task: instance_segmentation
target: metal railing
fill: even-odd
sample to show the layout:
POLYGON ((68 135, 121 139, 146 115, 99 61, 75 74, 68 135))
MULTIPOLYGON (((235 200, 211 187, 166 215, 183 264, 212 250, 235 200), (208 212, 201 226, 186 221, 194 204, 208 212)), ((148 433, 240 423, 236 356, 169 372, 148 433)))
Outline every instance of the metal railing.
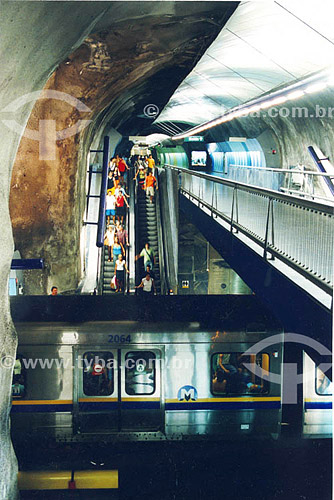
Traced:
POLYGON ((313 200, 322 200, 329 204, 334 204, 334 198, 325 196, 319 183, 322 179, 326 183, 334 179, 334 174, 306 170, 300 167, 296 167, 288 169, 264 167, 258 167, 234 164, 230 164, 229 167, 228 177, 225 177, 226 173, 221 175, 230 180, 237 182, 241 182, 250 185, 284 192, 313 200))
POLYGON ((161 204, 160 199, 159 176, 159 172, 157 168, 156 169, 155 176, 157 181, 157 185, 158 189, 155 192, 156 215, 157 225, 158 246, 159 258, 160 284, 161 283, 160 287, 160 291, 161 295, 167 295, 168 286, 166 278, 165 252, 163 237, 163 234, 161 218, 161 204))
POLYGON ((279 259, 320 287, 328 293, 332 293, 333 285, 333 245, 334 207, 326 204, 320 203, 262 188, 255 187, 210 175, 191 171, 183 168, 166 165, 164 166, 179 172, 180 189, 182 193, 197 203, 199 207, 207 210, 212 217, 220 218, 227 223, 231 233, 240 232, 262 247, 264 259, 279 259))
POLYGON ((103 287, 103 275, 104 255, 104 248, 99 248, 98 251, 97 270, 96 281, 96 285, 95 290, 98 295, 102 295, 103 287))
POLYGON ((128 293, 135 293, 136 277, 136 267, 135 263, 136 247, 136 200, 137 194, 135 182, 133 179, 133 171, 131 167, 129 172, 128 170, 128 180, 127 184, 128 190, 129 196, 130 194, 129 203, 130 207, 127 213, 128 213, 127 229, 130 246, 126 251, 127 259, 127 266, 130 272, 127 276, 127 280, 126 289, 128 293))

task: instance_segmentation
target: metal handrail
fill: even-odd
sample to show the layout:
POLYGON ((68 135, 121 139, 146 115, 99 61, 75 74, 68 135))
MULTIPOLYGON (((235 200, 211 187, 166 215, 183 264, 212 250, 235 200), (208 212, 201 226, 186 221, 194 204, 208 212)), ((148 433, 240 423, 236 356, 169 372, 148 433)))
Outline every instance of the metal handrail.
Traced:
POLYGON ((129 293, 134 291, 135 283, 135 237, 134 233, 135 221, 135 189, 134 182, 132 177, 133 173, 130 166, 130 169, 127 174, 127 192, 130 194, 129 203, 130 208, 126 210, 128 215, 127 220, 127 228, 126 228, 130 245, 126 250, 126 255, 127 267, 130 274, 126 273, 125 284, 125 290, 129 293))
POLYGON ((155 193, 156 200, 155 201, 156 206, 157 228, 158 241, 159 259, 160 279, 161 287, 160 285, 161 295, 165 295, 167 291, 166 275, 165 256, 164 246, 161 225, 161 214, 160 195, 160 191, 158 177, 159 177, 158 173, 158 169, 156 167, 156 175, 155 175, 157 182, 157 186, 158 188, 155 193))
POLYGON ((266 188, 259 188, 202 173, 194 172, 181 167, 165 165, 166 167, 179 172, 181 192, 207 210, 212 217, 218 217, 228 224, 231 232, 236 233, 240 232, 263 248, 263 258, 273 260, 277 258, 307 278, 327 293, 331 293, 333 286, 333 241, 334 207, 274 191, 266 188), (218 186, 221 186, 221 198, 218 199, 218 186), (194 186, 195 177, 200 180, 194 186), (208 185, 205 181, 210 181, 208 185))
MULTIPOLYGON (((284 192, 295 195, 298 197, 304 197, 315 200, 327 202, 331 205, 334 204, 334 197, 332 196, 328 197, 317 193, 315 190, 314 180, 319 178, 323 179, 326 183, 334 178, 334 173, 326 173, 300 169, 298 167, 289 169, 241 165, 235 164, 229 164, 229 168, 232 167, 231 172, 232 173, 242 174, 246 169, 250 175, 262 173, 273 174, 273 180, 279 180, 280 184, 282 180, 287 181, 288 185, 276 188, 276 192, 284 192), (300 189, 293 189, 290 184, 292 180, 292 187, 293 185, 293 175, 301 176, 302 180, 301 185, 304 187, 300 189)), ((246 179, 250 186, 251 185, 260 187, 259 178, 255 181, 251 179, 246 179)), ((234 181, 239 182, 239 180, 233 179, 234 181)))
POLYGON ((96 283, 96 287, 97 293, 98 295, 102 295, 103 281, 104 280, 100 278, 103 277, 103 264, 104 258, 103 260, 104 246, 103 248, 99 247, 98 252, 97 272, 96 283))
POLYGON ((223 179, 219 177, 208 174, 193 171, 186 168, 173 166, 175 165, 164 164, 164 166, 176 171, 193 176, 201 178, 220 184, 239 189, 240 190, 267 197, 269 196, 277 200, 287 202, 301 207, 320 211, 328 214, 333 215, 333 206, 320 203, 310 200, 306 200, 302 198, 282 193, 266 188, 258 187, 235 181, 228 179, 223 179))
POLYGON ((288 169, 269 167, 252 166, 233 164, 229 164, 229 167, 235 167, 248 169, 255 170, 275 172, 281 173, 300 174, 306 174, 316 176, 329 177, 333 177, 334 179, 334 173, 325 173, 312 171, 308 170, 288 169))

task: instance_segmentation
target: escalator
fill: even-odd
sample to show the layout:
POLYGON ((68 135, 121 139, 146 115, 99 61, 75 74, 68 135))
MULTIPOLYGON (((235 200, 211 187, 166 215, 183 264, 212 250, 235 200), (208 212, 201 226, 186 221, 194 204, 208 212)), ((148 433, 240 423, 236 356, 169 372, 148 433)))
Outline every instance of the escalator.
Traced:
MULTIPOLYGON (((138 189, 137 194, 136 232, 137 234, 136 240, 137 254, 142 250, 147 242, 148 242, 155 255, 155 263, 153 269, 155 277, 155 283, 157 294, 161 294, 160 258, 159 244, 158 221, 157 206, 158 208, 157 196, 155 196, 152 203, 150 203, 150 199, 142 189, 138 189)), ((140 259, 137 268, 137 283, 139 283, 145 272, 143 265, 143 259, 140 259)))
POLYGON ((104 246, 102 250, 102 277, 103 281, 102 286, 102 294, 105 295, 109 295, 114 293, 110 286, 111 281, 115 273, 114 272, 115 266, 115 262, 108 262, 108 247, 104 246))

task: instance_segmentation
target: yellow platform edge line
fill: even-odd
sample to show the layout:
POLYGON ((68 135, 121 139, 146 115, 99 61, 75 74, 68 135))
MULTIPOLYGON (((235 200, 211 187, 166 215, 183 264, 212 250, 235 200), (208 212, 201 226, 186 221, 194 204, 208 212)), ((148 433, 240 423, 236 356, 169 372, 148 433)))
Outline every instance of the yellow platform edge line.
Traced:
POLYGON ((76 471, 74 475, 74 479, 76 484, 76 489, 117 489, 119 485, 118 476, 118 470, 109 470, 105 471, 101 470, 94 471, 76 471))
MULTIPOLYGON (((20 471, 18 474, 18 484, 19 490, 68 490, 68 484, 71 479, 71 471, 20 471)), ((76 489, 117 489, 119 486, 118 470, 91 470, 87 471, 76 471, 74 474, 74 478, 76 489)))

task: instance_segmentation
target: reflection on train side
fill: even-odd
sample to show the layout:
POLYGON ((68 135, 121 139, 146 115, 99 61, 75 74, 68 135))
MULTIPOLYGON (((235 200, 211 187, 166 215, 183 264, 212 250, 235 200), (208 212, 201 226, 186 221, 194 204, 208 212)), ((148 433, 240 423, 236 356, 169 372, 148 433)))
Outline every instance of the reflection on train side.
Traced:
POLYGON ((110 363, 113 359, 113 355, 109 352, 88 352, 84 354, 83 373, 83 386, 84 394, 88 396, 108 396, 112 394, 114 389, 114 379, 112 363, 110 363))
POLYGON ((316 370, 316 393, 319 395, 327 395, 331 396, 333 393, 333 384, 331 380, 327 377, 319 367, 317 367, 316 370))
POLYGON ((132 395, 149 395, 155 393, 155 356, 153 352, 145 351, 131 351, 126 354, 125 361, 125 389, 127 394, 132 395))
POLYGON ((22 362, 22 357, 17 357, 15 362, 13 371, 12 390, 12 397, 17 399, 19 398, 23 398, 25 395, 25 388, 26 382, 25 369, 22 362))

